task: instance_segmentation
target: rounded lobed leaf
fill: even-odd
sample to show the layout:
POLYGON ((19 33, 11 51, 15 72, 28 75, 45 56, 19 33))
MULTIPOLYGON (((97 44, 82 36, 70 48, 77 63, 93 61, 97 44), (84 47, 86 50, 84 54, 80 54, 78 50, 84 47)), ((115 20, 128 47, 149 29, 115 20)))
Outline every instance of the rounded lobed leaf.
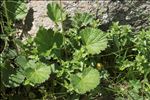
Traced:
POLYGON ((20 4, 17 8, 15 12, 16 16, 15 17, 16 20, 20 20, 26 17, 26 16, 28 12, 27 5, 26 4, 22 2, 21 4, 20 2, 20 4))
POLYGON ((81 39, 87 50, 87 53, 90 54, 97 54, 101 52, 103 49, 104 51, 107 46, 107 42, 108 42, 106 37, 104 33, 98 29, 92 28, 88 28, 81 30, 80 34, 81 38, 81 39))
POLYGON ((76 13, 74 17, 73 16, 73 21, 72 25, 76 27, 79 27, 86 26, 92 22, 93 20, 93 19, 92 15, 91 15, 87 13, 76 13))
POLYGON ((45 29, 44 27, 40 27, 34 40, 35 40, 35 42, 37 45, 38 51, 41 52, 45 52, 50 49, 52 48, 52 36, 54 35, 54 31, 50 29, 50 30, 45 29))
POLYGON ((71 84, 76 92, 80 94, 82 94, 86 93, 86 92, 91 90, 95 88, 96 88, 100 81, 99 74, 99 72, 95 69, 91 67, 87 68, 86 67, 82 73, 75 74, 73 75, 71 75, 71 79, 70 80, 71 84))
POLYGON ((8 17, 12 20, 14 21, 15 20, 21 20, 26 17, 27 13, 28 13, 28 9, 26 3, 22 2, 24 1, 17 0, 13 1, 14 0, 8 0, 6 3, 6 5, 8 13, 8 17))
POLYGON ((65 13, 64 15, 63 11, 60 6, 56 3, 52 3, 47 5, 48 12, 47 13, 50 19, 56 23, 57 22, 63 21, 65 18, 65 13))
POLYGON ((2 68, 1 73, 1 80, 4 86, 7 87, 17 87, 24 81, 25 77, 21 69, 18 69, 16 70, 11 66, 7 63, 8 64, 4 66, 6 67, 2 68))
POLYGON ((61 34, 57 32, 55 32, 51 29, 48 30, 42 27, 40 27, 38 32, 37 33, 37 34, 34 40, 35 40, 36 45, 37 43, 37 48, 39 52, 40 53, 44 53, 48 50, 52 49, 53 47, 58 48, 62 45, 63 38, 62 34, 61 34))
POLYGON ((19 55, 21 56, 18 56, 15 60, 16 64, 20 65, 18 66, 22 68, 26 66, 27 62, 28 62, 25 56, 19 55))
POLYGON ((29 61, 26 66, 27 66, 25 70, 26 79, 25 84, 29 84, 34 86, 34 85, 42 83, 48 79, 51 72, 51 70, 50 66, 45 65, 44 63, 32 61, 29 61))

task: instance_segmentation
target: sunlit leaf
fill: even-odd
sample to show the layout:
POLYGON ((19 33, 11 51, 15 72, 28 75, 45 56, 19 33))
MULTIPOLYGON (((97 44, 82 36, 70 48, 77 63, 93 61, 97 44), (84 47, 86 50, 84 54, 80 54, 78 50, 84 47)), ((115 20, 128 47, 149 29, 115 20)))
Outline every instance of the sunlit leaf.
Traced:
POLYGON ((27 14, 28 11, 27 6, 25 3, 20 3, 20 4, 17 8, 15 12, 15 16, 16 14, 15 19, 19 20, 25 18, 27 14))
POLYGON ((71 75, 71 81, 70 79, 71 83, 71 84, 76 92, 82 94, 83 94, 95 88, 96 88, 100 81, 99 74, 99 72, 95 69, 91 67, 92 68, 85 68, 85 70, 83 72, 76 74, 71 75))
POLYGON ((11 20, 20 20, 26 17, 26 16, 28 12, 27 4, 20 0, 13 0, 15 1, 11 0, 9 0, 6 2, 7 12, 8 10, 8 15, 11 20))
POLYGON ((34 85, 42 83, 47 80, 50 76, 51 71, 51 67, 44 64, 44 63, 32 61, 29 61, 26 66, 25 69, 26 80, 25 83, 26 84, 34 85))
POLYGON ((52 3, 47 5, 48 12, 47 13, 50 19, 55 22, 59 22, 64 20, 65 19, 65 15, 61 7, 56 3, 52 3))
POLYGON ((76 13, 74 17, 73 16, 73 21, 72 25, 75 27, 80 27, 85 26, 89 24, 93 21, 93 17, 87 13, 76 13))
POLYGON ((81 34, 81 39, 86 48, 88 53, 91 54, 97 54, 101 52, 103 49, 104 51, 107 46, 107 39, 104 33, 105 32, 103 32, 98 29, 91 28, 87 28, 82 30, 81 29, 80 36, 81 34))

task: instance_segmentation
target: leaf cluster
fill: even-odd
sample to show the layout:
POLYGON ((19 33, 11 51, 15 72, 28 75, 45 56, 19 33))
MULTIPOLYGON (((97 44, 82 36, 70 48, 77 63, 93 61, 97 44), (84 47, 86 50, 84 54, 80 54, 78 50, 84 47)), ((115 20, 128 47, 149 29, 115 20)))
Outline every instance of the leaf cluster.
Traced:
MULTIPOLYGON (((59 4, 55 3, 47 4, 47 15, 54 23, 56 27, 47 29, 42 26, 40 26, 38 31, 35 37, 29 37, 25 40, 23 42, 15 37, 14 33, 15 28, 10 25, 10 27, 4 30, 7 33, 2 35, 1 39, 4 45, 1 52, 1 83, 2 91, 2 97, 8 99, 6 95, 6 90, 10 88, 17 91, 17 96, 20 96, 20 91, 23 90, 26 92, 21 93, 22 96, 27 96, 31 99, 52 99, 57 100, 60 96, 60 99, 78 99, 84 97, 93 100, 99 98, 101 94, 104 97, 109 94, 113 97, 117 99, 149 99, 150 83, 149 84, 150 68, 150 30, 143 30, 137 33, 134 33, 131 26, 127 25, 120 25, 119 22, 114 22, 110 28, 106 33, 99 28, 100 20, 96 19, 91 15, 87 13, 77 13, 73 16, 69 16, 62 8, 59 4)), ((20 7, 27 10, 25 6, 25 3, 19 0, 20 1, 16 1, 18 6, 14 6, 8 2, 6 3, 6 7, 14 12, 12 16, 10 12, 6 12, 9 16, 7 22, 23 19, 26 15, 26 12, 21 12, 20 7)), ((7 28, 9 25, 7 23, 7 28)), ((16 94, 12 94, 15 96, 16 94)))

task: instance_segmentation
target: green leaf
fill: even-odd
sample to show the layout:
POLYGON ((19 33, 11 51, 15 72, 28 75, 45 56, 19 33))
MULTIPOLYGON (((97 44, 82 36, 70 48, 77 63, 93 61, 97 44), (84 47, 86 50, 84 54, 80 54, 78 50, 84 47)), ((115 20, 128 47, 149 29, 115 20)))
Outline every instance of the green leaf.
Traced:
POLYGON ((6 2, 7 12, 8 10, 8 15, 11 20, 20 20, 26 17, 26 16, 28 12, 27 6, 26 3, 22 2, 24 1, 18 0, 13 0, 15 1, 11 0, 9 0, 6 2))
POLYGON ((27 62, 28 62, 26 58, 24 57, 26 56, 18 56, 15 60, 16 63, 21 67, 22 67, 26 66, 27 62))
POLYGON ((37 34, 34 40, 35 40, 36 45, 37 43, 37 48, 40 53, 43 53, 44 51, 44 53, 48 50, 52 49, 53 47, 58 48, 62 45, 63 38, 62 34, 55 32, 51 29, 48 30, 42 27, 40 27, 38 32, 37 33, 37 34))
POLYGON ((56 3, 52 3, 47 5, 48 12, 47 13, 50 19, 56 23, 57 22, 59 22, 65 20, 65 16, 66 16, 63 12, 62 8, 56 3), (62 18, 62 19, 61 20, 61 18, 62 18))
POLYGON ((36 38, 35 36, 35 41, 37 45, 39 53, 40 52, 45 52, 51 48, 52 48, 52 38, 54 34, 54 31, 52 30, 48 30, 42 27, 40 27, 38 32, 37 33, 36 38))
POLYGON ((106 37, 104 33, 98 29, 92 28, 87 28, 82 30, 81 30, 80 34, 81 38, 82 41, 85 46, 85 47, 87 50, 88 54, 97 54, 101 52, 103 49, 104 51, 107 46, 107 42, 108 42, 106 37))
POLYGON ((21 4, 20 2, 20 4, 17 8, 15 12, 15 16, 16 14, 15 18, 16 20, 20 20, 26 17, 28 11, 27 6, 26 4, 22 2, 21 4))
POLYGON ((86 26, 92 22, 93 21, 93 17, 87 13, 76 13, 76 15, 74 16, 72 25, 76 27, 79 27, 86 26))
POLYGON ((44 63, 32 61, 29 61, 26 66, 25 68, 25 72, 26 78, 25 84, 29 84, 34 86, 34 85, 42 83, 48 79, 51 72, 51 67, 44 64, 44 63))
POLYGON ((3 86, 10 87, 17 87, 24 81, 25 77, 21 69, 19 69, 15 70, 11 65, 10 66, 8 62, 7 65, 6 63, 4 69, 3 67, 1 73, 1 77, 2 83, 5 85, 3 86))
POLYGON ((71 79, 70 80, 71 84, 76 92, 82 94, 86 93, 86 92, 91 90, 95 88, 96 88, 99 83, 100 79, 99 76, 99 72, 95 69, 91 67, 87 68, 84 69, 82 73, 78 73, 78 74, 71 75, 71 79))
POLYGON ((9 81, 12 85, 13 84, 14 87, 17 87, 18 86, 24 81, 25 77, 24 73, 22 69, 18 69, 15 74, 13 74, 9 77, 9 81))
POLYGON ((6 53, 7 57, 10 59, 14 59, 17 55, 17 53, 15 49, 8 49, 8 53, 6 53))

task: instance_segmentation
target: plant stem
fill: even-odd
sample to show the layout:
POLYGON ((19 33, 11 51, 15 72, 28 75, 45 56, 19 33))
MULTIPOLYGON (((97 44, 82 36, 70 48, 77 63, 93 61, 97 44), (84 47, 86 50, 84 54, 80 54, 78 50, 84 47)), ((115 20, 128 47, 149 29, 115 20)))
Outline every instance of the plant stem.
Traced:
POLYGON ((2 1, 5 2, 3 4, 5 15, 5 16, 7 20, 7 24, 10 30, 11 28, 10 21, 8 15, 6 3, 6 0, 2 1))

